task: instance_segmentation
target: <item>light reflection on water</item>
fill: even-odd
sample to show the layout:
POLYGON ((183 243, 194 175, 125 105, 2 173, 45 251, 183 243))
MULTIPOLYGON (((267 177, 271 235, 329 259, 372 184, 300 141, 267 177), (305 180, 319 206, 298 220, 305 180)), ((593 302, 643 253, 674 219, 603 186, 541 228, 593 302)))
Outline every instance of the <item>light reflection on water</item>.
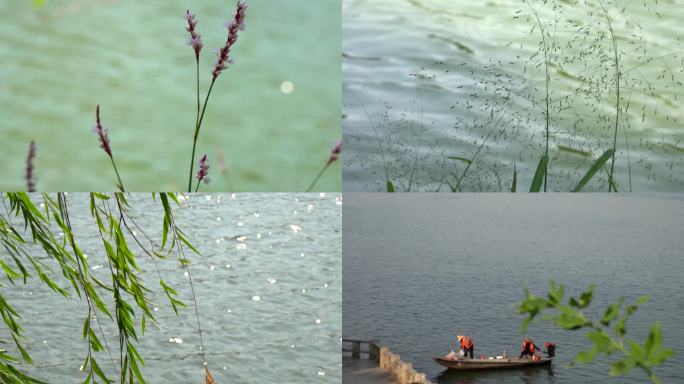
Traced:
MULTIPOLYGON (((217 382, 312 382, 333 383, 341 381, 341 364, 339 357, 341 324, 341 196, 334 194, 199 194, 190 196, 176 212, 177 223, 202 253, 202 257, 191 256, 191 272, 200 310, 207 360, 217 382), (294 234, 290 225, 300 226, 301 230, 294 234)), ((75 382, 76 378, 85 378, 79 370, 86 347, 80 338, 83 316, 87 313, 79 300, 56 299, 54 293, 34 283, 4 289, 4 294, 21 312, 29 352, 34 359, 33 374, 57 384, 75 382)), ((158 324, 148 326, 139 349, 146 363, 143 371, 150 382, 200 382, 203 378, 202 360, 187 274, 174 258, 158 262, 166 283, 175 288, 188 307, 177 317, 159 289, 151 260, 141 256, 138 261, 144 272, 144 283, 153 290, 154 310, 158 324)), ((93 274, 107 282, 108 270, 101 267, 103 256, 98 235, 89 214, 87 196, 83 194, 69 194, 71 220, 77 240, 88 257, 93 274)), ((137 222, 152 238, 161 238, 162 213, 160 202, 151 202, 151 194, 133 194, 130 199, 137 222)), ((111 348, 116 344, 115 330, 109 321, 101 321, 111 348)), ((112 364, 105 353, 100 353, 98 362, 110 372, 112 364)))
MULTIPOLYGON (((543 150, 545 122, 543 116, 544 88, 540 55, 533 56, 541 37, 532 29, 534 20, 525 20, 530 11, 520 0, 481 1, 446 0, 343 0, 343 82, 345 151, 344 188, 350 191, 384 191, 386 172, 399 190, 448 191, 446 180, 453 182, 466 168, 466 163, 446 156, 472 157, 491 129, 492 134, 461 185, 465 191, 491 191, 510 190, 515 164, 519 189, 528 189, 543 150), (494 120, 486 125, 494 108, 494 120)), ((643 2, 630 2, 624 17, 611 8, 621 52, 622 88, 621 96, 623 112, 617 146, 616 177, 620 190, 649 191, 684 191, 683 132, 681 125, 684 112, 680 98, 684 70, 681 20, 684 2, 673 0, 644 9, 643 2), (644 65, 648 57, 657 59, 644 65)), ((557 15, 536 1, 542 18, 558 39, 552 51, 550 72, 552 111, 549 184, 552 190, 569 191, 602 153, 612 146, 614 117, 614 69, 609 63, 597 66, 597 62, 610 59, 612 47, 605 42, 589 53, 584 35, 573 32, 578 27, 552 26, 553 17, 576 21, 580 27, 590 23, 595 32, 586 39, 598 36, 605 24, 593 1, 588 5, 563 8, 565 13, 557 15), (602 100, 583 95, 565 102, 563 98, 587 83, 580 77, 593 76, 593 87, 603 86, 602 100)), ((607 190, 605 171, 599 173, 585 190, 607 190)))

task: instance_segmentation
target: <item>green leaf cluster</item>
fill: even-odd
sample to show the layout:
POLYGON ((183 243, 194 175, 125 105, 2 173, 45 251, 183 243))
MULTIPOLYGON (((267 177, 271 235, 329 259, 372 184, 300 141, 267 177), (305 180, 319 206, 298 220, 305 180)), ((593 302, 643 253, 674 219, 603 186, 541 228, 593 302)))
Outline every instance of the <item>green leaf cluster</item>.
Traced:
POLYGON ((641 368, 655 384, 660 382, 652 369, 662 364, 673 355, 674 351, 663 346, 660 324, 656 321, 652 325, 649 334, 643 344, 627 338, 626 324, 630 317, 649 300, 647 296, 642 296, 629 305, 625 305, 625 299, 621 297, 608 306, 599 320, 591 320, 585 316, 583 310, 589 307, 593 299, 595 286, 590 286, 577 297, 570 297, 565 301, 565 287, 550 280, 546 297, 533 295, 526 289, 525 299, 517 304, 518 313, 525 316, 521 323, 521 332, 525 332, 533 321, 541 316, 542 320, 547 321, 565 330, 573 331, 586 330, 586 336, 592 347, 578 353, 573 363, 591 363, 600 355, 608 356, 620 354, 620 358, 611 364, 610 376, 626 375, 634 368, 641 368))

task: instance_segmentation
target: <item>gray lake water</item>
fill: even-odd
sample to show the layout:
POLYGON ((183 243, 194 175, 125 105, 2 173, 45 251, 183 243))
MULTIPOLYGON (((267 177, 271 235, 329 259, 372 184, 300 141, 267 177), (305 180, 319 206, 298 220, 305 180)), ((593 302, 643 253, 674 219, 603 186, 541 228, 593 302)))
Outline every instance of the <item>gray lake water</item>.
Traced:
MULTIPOLYGON (((399 190, 425 191, 448 190, 447 181, 454 185, 468 164, 447 157, 473 158, 481 144, 486 141, 459 187, 464 191, 509 191, 516 166, 519 189, 528 189, 545 146, 545 97, 543 55, 539 53, 541 39, 532 9, 536 9, 548 34, 549 54, 550 104, 549 190, 569 191, 602 153, 612 147, 615 121, 615 67, 611 61, 613 52, 606 21, 597 1, 445 0, 343 0, 343 83, 345 156, 344 191, 383 191, 388 176, 399 190)), ((620 190, 647 191, 684 191, 683 105, 681 97, 684 68, 682 42, 684 38, 684 3, 680 0, 657 1, 608 1, 604 1, 615 31, 621 65, 620 127, 618 134, 615 178, 620 190)), ((607 191, 607 172, 601 171, 585 189, 607 191)))
MULTIPOLYGON (((22 177, 29 141, 37 141, 36 172, 39 190, 64 191, 114 190, 116 180, 108 160, 90 129, 95 125, 95 104, 101 104, 103 124, 108 128, 114 154, 126 187, 133 191, 186 190, 195 117, 195 59, 193 49, 185 44, 188 38, 187 23, 183 16, 188 8, 196 14, 204 45, 200 60, 201 92, 205 94, 216 57, 213 51, 226 41, 225 22, 234 16, 236 0, 168 0, 149 2, 114 0, 45 0, 42 8, 33 7, 32 1, 0 0, 0 164, 0 191, 25 189, 22 177)), ((246 28, 231 51, 234 64, 218 78, 206 111, 197 151, 210 155, 214 191, 303 191, 319 171, 340 134, 340 0, 307 1, 293 0, 248 0, 246 28)), ((340 167, 336 164, 317 186, 323 191, 340 190, 340 167)))
MULTIPOLYGON (((176 213, 178 224, 202 253, 203 257, 192 257, 191 271, 199 305, 208 363, 217 383, 339 383, 341 379, 340 344, 341 330, 341 199, 339 195, 299 194, 193 194, 176 213), (237 235, 247 235, 245 242, 227 239, 237 235), (296 233, 290 228, 291 224, 302 228, 296 233)), ((87 313, 86 304, 76 299, 63 299, 35 283, 12 286, 4 282, 3 294, 20 312, 30 354, 36 362, 29 372, 53 384, 72 384, 86 377, 78 370, 88 349, 81 339, 82 322, 87 313)), ((155 291, 157 326, 149 324, 139 350, 146 363, 143 371, 149 383, 180 383, 203 382, 204 377, 195 317, 187 276, 174 258, 159 262, 161 273, 188 306, 176 317, 166 298, 158 293, 159 284, 150 259, 141 256, 138 261, 145 272, 144 283, 155 291), (172 338, 182 338, 183 344, 168 342, 172 338)), ((106 281, 108 273, 97 230, 88 210, 87 194, 69 194, 70 212, 75 234, 95 274, 106 281)), ((130 200, 139 225, 156 239, 161 233, 162 214, 160 202, 153 202, 150 194, 134 194, 130 200)), ((109 321, 101 321, 111 347, 116 348, 116 333, 109 321)), ((112 363, 104 352, 98 354, 100 365, 112 373, 112 363)))
POLYGON ((681 320, 684 315, 683 257, 684 195, 546 195, 537 197, 484 194, 472 195, 398 194, 383 195, 347 193, 345 197, 343 232, 343 333, 345 337, 377 338, 438 383, 595 383, 599 382, 644 383, 649 381, 636 369, 629 376, 608 380, 609 360, 602 356, 595 364, 567 367, 578 351, 590 345, 582 334, 558 330, 546 324, 533 324, 526 333, 541 345, 546 341, 558 342, 557 358, 552 367, 485 373, 454 373, 433 362, 430 358, 456 348, 456 334, 467 334, 475 340, 475 355, 518 354, 522 338, 519 328, 522 317, 515 313, 515 303, 523 299, 525 286, 537 295, 546 295, 549 278, 566 284, 566 295, 577 295, 591 284, 597 284, 592 305, 586 313, 591 317, 600 316, 607 305, 620 296, 632 300, 641 295, 650 295, 650 300, 628 321, 628 336, 642 343, 652 322, 660 320, 665 345, 676 350, 676 356, 655 371, 664 383, 682 382, 683 349, 681 343, 684 333, 681 320))

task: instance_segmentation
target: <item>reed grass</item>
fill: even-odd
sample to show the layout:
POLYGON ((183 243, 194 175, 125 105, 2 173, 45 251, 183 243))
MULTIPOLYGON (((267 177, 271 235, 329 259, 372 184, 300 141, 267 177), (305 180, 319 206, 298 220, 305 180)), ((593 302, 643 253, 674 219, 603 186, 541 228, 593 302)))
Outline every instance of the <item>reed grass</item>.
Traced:
MULTIPOLYGON (((611 192, 633 189, 633 173, 638 168, 644 178, 675 183, 682 181, 675 175, 661 176, 650 161, 652 153, 669 153, 666 139, 641 137, 637 139, 630 133, 632 114, 629 107, 640 108, 642 124, 651 116, 656 117, 666 109, 676 110, 682 74, 681 50, 655 56, 649 55, 648 45, 639 29, 623 30, 622 25, 637 25, 630 15, 632 11, 658 14, 656 1, 624 4, 613 0, 567 2, 562 0, 528 0, 514 16, 532 28, 523 37, 507 46, 520 45, 517 61, 492 58, 483 64, 481 58, 437 62, 420 70, 431 73, 419 86, 445 85, 438 80, 455 75, 461 83, 463 96, 452 103, 454 131, 488 133, 481 128, 490 117, 485 113, 494 105, 499 115, 509 104, 515 106, 502 121, 501 126, 481 149, 479 140, 471 144, 480 162, 469 162, 472 155, 461 153, 444 153, 441 162, 423 156, 423 163, 417 163, 413 148, 408 145, 407 128, 388 120, 382 131, 363 103, 359 103, 368 118, 377 145, 374 153, 382 163, 369 172, 378 176, 376 185, 379 190, 403 190, 407 179, 412 189, 438 191, 447 186, 451 190, 489 190, 495 177, 500 190, 510 190, 510 168, 505 170, 506 183, 502 183, 500 170, 515 165, 516 184, 520 184, 517 167, 525 157, 531 157, 530 165, 543 168, 540 191, 573 190, 578 186, 571 174, 576 173, 578 180, 583 179, 602 155, 611 149, 610 161, 597 169, 581 190, 605 189, 611 192), (527 148, 510 159, 496 158, 496 149, 515 142, 527 148), (463 162, 467 176, 453 180, 452 161, 463 162), (621 132, 624 136, 625 161, 618 163, 619 139, 621 132), (640 73, 647 64, 659 74, 648 78, 640 73), (566 158, 573 168, 554 171, 561 163, 566 158), (637 145, 643 148, 641 156, 636 160, 632 153, 637 145), (586 164, 571 160, 572 155, 585 157, 586 164), (523 54, 531 43, 535 45, 530 55, 523 54), (659 95, 674 92, 674 100, 659 95), (536 126, 542 131, 537 135, 529 129, 536 126), (617 184, 624 172, 624 186, 617 184), (449 65, 440 74, 439 65, 449 65), (516 73, 519 62, 522 74, 516 73), (627 60, 636 62, 625 67, 627 60), (530 156, 537 148, 540 154, 530 156)), ((365 167, 374 160, 370 155, 358 155, 350 161, 365 167)), ((663 166, 669 170, 684 163, 670 156, 663 166)), ((435 152, 452 152, 443 139, 434 148, 435 152)), ((457 132, 451 139, 463 148, 463 140, 457 132)), ((665 117, 669 121, 677 121, 675 113, 665 117)), ((418 116, 416 111, 404 111, 404 115, 418 116)), ((451 122, 439 120, 442 125, 451 122)))
POLYGON ((546 40, 546 34, 545 30, 535 6, 534 7, 534 2, 528 4, 532 10, 539 28, 542 41, 542 46, 544 55, 545 85, 545 111, 544 115, 545 125, 545 143, 544 156, 542 157, 543 163, 543 186, 544 192, 547 192, 548 168, 549 153, 550 121, 549 105, 550 101, 550 93, 549 88, 550 82, 549 67, 548 48, 546 40))
POLYGON ((615 160, 615 156, 617 141, 618 130, 620 111, 620 66, 618 48, 617 42, 609 14, 601 0, 597 0, 598 3, 605 17, 609 30, 613 47, 614 56, 615 74, 616 106, 615 104, 615 125, 610 170, 609 175, 608 192, 612 192, 614 177, 613 178, 615 160))

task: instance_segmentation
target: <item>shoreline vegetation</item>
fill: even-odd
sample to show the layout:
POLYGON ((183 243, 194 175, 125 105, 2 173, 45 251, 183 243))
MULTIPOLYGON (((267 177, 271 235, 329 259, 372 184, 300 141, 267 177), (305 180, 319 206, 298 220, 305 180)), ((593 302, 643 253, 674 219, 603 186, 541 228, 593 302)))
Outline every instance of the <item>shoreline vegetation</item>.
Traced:
MULTIPOLYGON (((512 19, 530 26, 525 38, 506 45, 517 58, 517 63, 503 63, 495 57, 476 69, 463 64, 462 74, 452 69, 430 75, 406 74, 431 83, 436 77, 463 76, 461 87, 469 89, 467 96, 452 102, 455 132, 477 133, 481 136, 472 143, 474 153, 455 153, 441 142, 431 143, 418 137, 410 144, 407 131, 419 136, 431 130, 423 123, 423 107, 419 106, 412 123, 406 115, 413 113, 404 109, 400 121, 391 121, 389 105, 381 121, 370 114, 365 103, 357 97, 352 101, 366 117, 377 156, 359 154, 357 159, 347 160, 348 165, 360 165, 359 172, 371 172, 368 168, 377 165, 377 175, 385 178, 375 184, 385 191, 476 191, 481 186, 493 183, 495 176, 499 190, 513 192, 522 189, 519 164, 509 158, 497 159, 497 149, 487 150, 488 162, 501 163, 501 169, 491 171, 476 167, 486 149, 526 140, 530 141, 525 151, 533 157, 539 146, 534 173, 522 175, 530 181, 529 192, 564 191, 581 192, 591 185, 593 190, 612 192, 633 191, 633 172, 636 165, 649 168, 646 154, 633 159, 634 146, 651 152, 671 146, 678 147, 679 143, 632 142, 630 130, 640 116, 642 125, 676 105, 652 105, 644 99, 648 96, 657 101, 660 93, 673 93, 675 102, 682 87, 681 74, 684 70, 684 53, 678 45, 664 55, 651 55, 644 39, 648 26, 635 24, 629 12, 641 12, 663 19, 658 2, 648 1, 627 7, 615 0, 542 1, 538 0, 523 0, 521 8, 511 14, 512 19), (576 166, 576 177, 565 169, 556 169, 556 158, 562 153, 578 155, 586 165, 576 166), (521 135, 519 127, 541 126, 541 140, 521 135), (647 66, 656 71, 657 77, 647 78, 641 72, 647 66), (524 46, 531 43, 536 46, 528 57, 524 57, 524 46), (434 147, 433 154, 425 154, 426 148, 434 147), (522 73, 515 73, 517 64, 522 66, 522 73), (624 62, 639 63, 627 66, 624 62)), ((676 115, 665 119, 675 127, 679 124, 676 115)), ((346 144, 354 146, 354 137, 345 138, 346 144)))

